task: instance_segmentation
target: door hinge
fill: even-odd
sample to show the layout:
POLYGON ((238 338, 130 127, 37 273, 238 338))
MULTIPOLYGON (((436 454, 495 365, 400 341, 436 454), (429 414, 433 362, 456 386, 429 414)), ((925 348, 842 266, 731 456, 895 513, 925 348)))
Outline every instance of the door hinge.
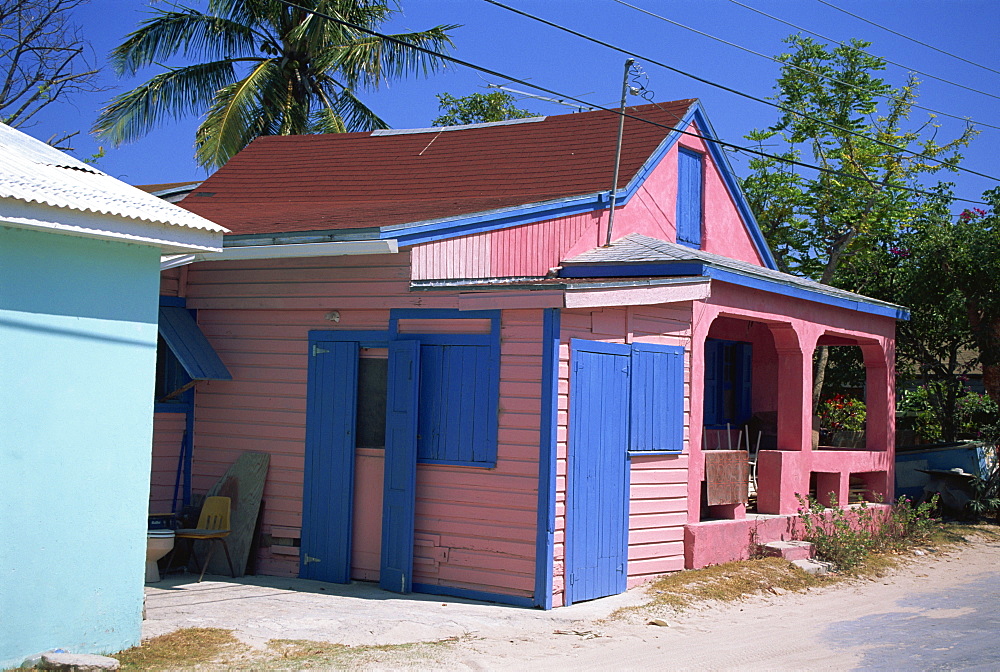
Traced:
POLYGON ((314 557, 305 554, 303 562, 303 565, 307 565, 311 563, 317 562, 321 562, 321 559, 314 557))
POLYGON ((322 348, 315 344, 312 347, 312 356, 317 356, 315 355, 328 353, 331 351, 328 349, 322 348))

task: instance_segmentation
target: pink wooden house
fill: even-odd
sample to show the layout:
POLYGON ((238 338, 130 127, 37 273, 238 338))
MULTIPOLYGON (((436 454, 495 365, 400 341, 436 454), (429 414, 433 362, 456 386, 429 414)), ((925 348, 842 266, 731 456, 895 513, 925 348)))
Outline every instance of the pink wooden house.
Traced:
MULTIPOLYGON (((191 390, 158 407, 151 509, 168 510, 190 492, 204 492, 244 450, 270 453, 258 572, 333 581, 376 580, 387 590, 429 592, 547 608, 620 592, 658 574, 746 556, 751 536, 763 541, 789 537, 800 494, 888 497, 892 480, 894 322, 906 314, 897 307, 779 273, 722 152, 698 101, 632 107, 626 120, 611 245, 605 246, 618 117, 595 112, 459 127, 258 139, 187 197, 181 205, 230 229, 223 254, 174 259, 163 277, 164 304, 196 318, 197 324, 232 376, 201 376, 191 390), (868 444, 859 450, 814 447, 810 398, 812 351, 823 344, 861 346, 867 373, 868 444), (756 464, 756 508, 748 513, 745 498, 717 496, 741 487, 714 474, 715 449, 747 445, 756 464)), ((161 369, 180 387, 196 366, 165 351, 161 369)))

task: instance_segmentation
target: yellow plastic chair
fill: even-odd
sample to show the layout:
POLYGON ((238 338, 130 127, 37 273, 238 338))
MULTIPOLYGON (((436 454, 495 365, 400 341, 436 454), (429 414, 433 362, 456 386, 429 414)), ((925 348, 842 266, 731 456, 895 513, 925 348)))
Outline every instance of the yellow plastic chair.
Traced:
MULTIPOLYGON (((217 541, 221 542, 226 555, 232 577, 236 578, 225 537, 230 534, 230 515, 231 501, 229 497, 215 496, 207 497, 203 505, 196 528, 181 529, 175 530, 175 539, 191 539, 191 554, 197 564, 197 557, 194 550, 194 542, 201 540, 212 542, 217 541)), ((201 582, 215 547, 215 543, 210 543, 208 553, 201 567, 198 582, 201 582)))

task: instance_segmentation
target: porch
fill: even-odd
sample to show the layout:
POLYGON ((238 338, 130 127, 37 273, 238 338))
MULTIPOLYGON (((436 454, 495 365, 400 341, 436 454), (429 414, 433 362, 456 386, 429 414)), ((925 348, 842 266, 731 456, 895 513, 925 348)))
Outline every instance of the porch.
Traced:
POLYGON ((710 307, 694 326, 691 423, 689 433, 692 472, 688 497, 689 515, 685 530, 685 567, 694 568, 747 557, 753 544, 793 539, 803 497, 813 497, 826 506, 886 502, 892 499, 894 415, 894 350, 891 330, 883 332, 882 320, 870 321, 861 329, 816 309, 799 318, 793 311, 781 314, 722 305, 710 307), (867 418, 860 442, 854 446, 834 446, 827 434, 821 435, 813 413, 813 356, 818 347, 857 347, 864 370, 861 392, 867 405, 867 418))

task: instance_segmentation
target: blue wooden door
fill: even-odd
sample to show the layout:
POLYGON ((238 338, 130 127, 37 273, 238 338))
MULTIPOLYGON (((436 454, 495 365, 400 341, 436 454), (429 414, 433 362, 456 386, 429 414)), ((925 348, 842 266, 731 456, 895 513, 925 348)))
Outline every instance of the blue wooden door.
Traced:
POLYGON ((308 384, 302 526, 300 556, 300 577, 338 583, 349 583, 350 573, 357 388, 359 347, 357 342, 320 341, 313 343, 308 370, 308 384))
POLYGON ((627 457, 629 414, 630 346, 600 343, 573 339, 571 343, 571 364, 566 531, 566 604, 624 592, 627 581, 628 478, 627 457))
POLYGON ((380 574, 380 586, 384 589, 401 593, 410 593, 412 583, 417 447, 417 403, 419 388, 419 366, 420 344, 416 341, 394 341, 389 344, 385 455, 380 574))

